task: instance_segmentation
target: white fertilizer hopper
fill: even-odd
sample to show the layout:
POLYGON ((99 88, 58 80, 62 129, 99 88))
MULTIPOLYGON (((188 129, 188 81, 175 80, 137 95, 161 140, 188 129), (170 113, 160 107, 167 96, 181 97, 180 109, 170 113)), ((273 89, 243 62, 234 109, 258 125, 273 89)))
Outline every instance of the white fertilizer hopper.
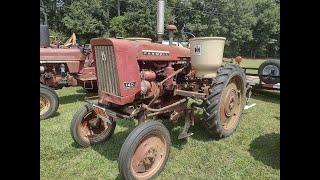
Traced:
POLYGON ((188 41, 190 41, 191 59, 191 63, 193 67, 196 71, 196 75, 197 77, 206 78, 211 78, 216 77, 217 72, 218 68, 222 65, 224 48, 226 38, 222 37, 200 37, 198 38, 193 38, 188 41))

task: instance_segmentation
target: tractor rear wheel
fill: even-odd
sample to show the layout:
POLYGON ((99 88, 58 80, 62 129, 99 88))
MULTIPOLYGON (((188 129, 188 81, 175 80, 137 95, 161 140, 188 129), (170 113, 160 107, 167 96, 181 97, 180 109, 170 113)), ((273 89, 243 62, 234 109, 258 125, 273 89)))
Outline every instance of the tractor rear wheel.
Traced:
POLYGON ((137 126, 129 135, 126 139, 120 151, 118 162, 120 175, 121 175, 123 179, 131 180, 136 179, 152 179, 156 177, 163 169, 167 161, 169 155, 170 145, 170 136, 169 132, 165 126, 159 122, 155 121, 148 121, 137 126))
POLYGON ((40 120, 46 119, 53 115, 57 110, 59 105, 59 101, 58 96, 54 90, 44 85, 40 84, 40 120))
POLYGON ((111 124, 103 121, 103 120, 98 117, 97 116, 97 115, 93 110, 92 106, 89 104, 84 104, 74 115, 71 124, 70 129, 73 140, 77 143, 83 147, 88 147, 88 146, 96 144, 101 143, 109 139, 114 132, 116 126, 116 122, 112 121, 111 120, 111 124))
POLYGON ((246 83, 245 75, 241 67, 236 64, 226 64, 221 67, 218 70, 216 78, 216 82, 209 90, 210 93, 206 102, 205 101, 204 114, 205 118, 206 126, 211 134, 218 138, 221 138, 229 136, 233 134, 240 121, 241 115, 245 105, 245 97, 246 91, 245 87, 246 83))

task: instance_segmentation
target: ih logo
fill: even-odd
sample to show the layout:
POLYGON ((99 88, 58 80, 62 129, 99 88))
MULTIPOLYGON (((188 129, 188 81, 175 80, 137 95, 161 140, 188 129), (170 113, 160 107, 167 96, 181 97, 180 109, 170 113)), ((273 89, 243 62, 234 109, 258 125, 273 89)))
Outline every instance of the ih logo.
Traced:
POLYGON ((201 45, 196 45, 194 48, 194 55, 201 55, 201 45))
POLYGON ((106 57, 105 52, 102 52, 101 57, 102 61, 106 61, 106 57))
POLYGON ((124 87, 128 89, 131 88, 135 87, 136 82, 132 81, 133 82, 124 82, 124 87))

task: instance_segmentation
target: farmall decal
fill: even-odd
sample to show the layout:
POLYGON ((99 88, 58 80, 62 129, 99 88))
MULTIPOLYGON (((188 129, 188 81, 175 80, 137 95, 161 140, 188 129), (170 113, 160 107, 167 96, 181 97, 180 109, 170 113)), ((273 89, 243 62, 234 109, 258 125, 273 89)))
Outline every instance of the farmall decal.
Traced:
POLYGON ((142 50, 142 54, 144 55, 148 55, 161 56, 169 56, 170 54, 170 52, 168 51, 163 51, 149 50, 142 50))
POLYGON ((131 81, 133 82, 124 82, 124 87, 127 89, 134 88, 136 83, 137 82, 131 81))

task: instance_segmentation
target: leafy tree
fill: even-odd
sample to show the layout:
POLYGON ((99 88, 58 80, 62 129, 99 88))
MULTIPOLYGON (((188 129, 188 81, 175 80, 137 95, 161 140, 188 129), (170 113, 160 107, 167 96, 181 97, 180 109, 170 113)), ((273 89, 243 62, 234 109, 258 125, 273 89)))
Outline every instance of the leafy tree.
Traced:
MULTIPOLYGON (((225 56, 232 56, 238 55, 256 57, 277 57, 280 53, 280 23, 279 0, 166 0, 165 19, 165 25, 173 23, 177 26, 178 30, 175 34, 177 38, 183 38, 187 41, 187 35, 181 32, 192 32, 196 37, 211 36, 223 36, 227 38, 225 50, 225 56)), ((127 37, 132 36, 147 37, 155 39, 156 31, 156 24, 157 0, 120 0, 120 5, 121 13, 118 17, 117 6, 118 0, 42 0, 43 4, 41 10, 47 13, 49 27, 51 31, 63 37, 68 37, 74 32, 83 41, 88 42, 92 37, 107 36, 113 37, 118 36, 127 37)), ((167 38, 166 32, 163 38, 167 38)))
POLYGON ((252 27, 253 31, 253 40, 251 44, 250 48, 253 52, 251 56, 255 57, 256 56, 271 56, 275 57, 279 56, 280 50, 280 19, 279 4, 276 2, 268 0, 260 0, 256 2, 255 14, 258 19, 256 25, 252 27))
POLYGON ((128 35, 128 33, 126 29, 125 30, 126 24, 123 22, 125 21, 125 17, 123 16, 118 16, 113 18, 112 19, 110 25, 110 35, 113 37, 127 37, 128 35))
MULTIPOLYGON (((128 33, 129 36, 144 37, 154 38, 156 34, 155 29, 156 31, 156 16, 157 10, 156 3, 157 5, 157 0, 150 0, 146 1, 142 0, 130 0, 129 2, 128 0, 127 12, 124 13, 124 20, 125 28, 128 33)), ((175 23, 174 22, 174 18, 171 13, 171 9, 166 9, 165 12, 165 24, 175 23)))
POLYGON ((253 39, 251 27, 256 23, 256 18, 253 13, 254 8, 254 4, 252 2, 245 0, 225 0, 222 13, 223 18, 221 18, 221 23, 223 27, 221 34, 225 37, 227 37, 226 46, 226 56, 232 56, 241 55, 245 51, 246 45, 249 42, 253 39))
POLYGON ((67 12, 61 22, 65 25, 70 34, 75 32, 77 36, 84 40, 88 42, 91 38, 106 35, 108 35, 108 24, 107 17, 106 13, 103 8, 102 0, 76 0, 78 1, 73 1, 69 7, 67 12))

